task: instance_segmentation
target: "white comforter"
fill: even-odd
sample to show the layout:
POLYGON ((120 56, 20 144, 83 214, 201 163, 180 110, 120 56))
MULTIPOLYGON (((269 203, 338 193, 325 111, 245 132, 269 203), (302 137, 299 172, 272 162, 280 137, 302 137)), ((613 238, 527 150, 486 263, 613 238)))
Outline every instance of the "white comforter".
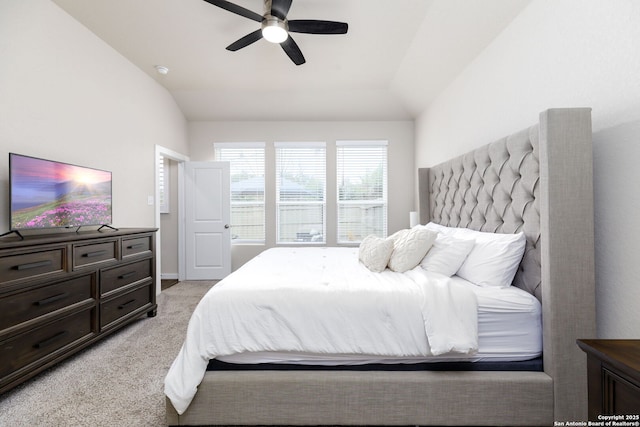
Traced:
POLYGON ((198 304, 189 323, 186 339, 165 380, 165 392, 180 415, 185 411, 193 398, 204 375, 209 359, 247 352, 298 352, 337 355, 362 354, 387 357, 434 356, 450 353, 473 354, 477 349, 477 301, 474 293, 444 276, 427 272, 418 267, 405 273, 395 273, 389 270, 375 274, 358 262, 357 248, 278 248, 265 251, 213 287, 198 304))

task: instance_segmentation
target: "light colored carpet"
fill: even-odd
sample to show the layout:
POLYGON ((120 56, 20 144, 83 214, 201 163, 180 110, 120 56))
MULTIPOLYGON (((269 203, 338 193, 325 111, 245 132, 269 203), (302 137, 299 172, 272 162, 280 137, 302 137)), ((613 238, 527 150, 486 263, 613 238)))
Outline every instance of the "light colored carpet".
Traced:
POLYGON ((92 426, 165 426, 165 399, 163 391, 164 378, 183 341, 190 316, 198 302, 214 282, 182 282, 162 292, 157 299, 158 315, 153 318, 143 317, 121 330, 65 361, 43 372, 31 380, 0 396, 0 426, 92 426))

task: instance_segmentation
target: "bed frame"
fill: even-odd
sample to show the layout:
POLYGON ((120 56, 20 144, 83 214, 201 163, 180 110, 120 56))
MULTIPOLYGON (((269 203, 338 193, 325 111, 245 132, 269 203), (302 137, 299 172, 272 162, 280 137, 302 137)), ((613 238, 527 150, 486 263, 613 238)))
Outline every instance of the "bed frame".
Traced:
POLYGON ((526 252, 513 284, 535 294, 542 302, 544 372, 342 371, 208 371, 187 411, 179 416, 167 399, 167 421, 169 425, 537 425, 553 425, 554 421, 587 420, 586 360, 575 339, 595 336, 595 310, 591 123, 590 108, 575 109, 553 109, 541 112, 538 124, 435 167, 419 170, 420 205, 421 223, 433 222, 485 231, 508 233, 523 231, 527 237, 526 252))

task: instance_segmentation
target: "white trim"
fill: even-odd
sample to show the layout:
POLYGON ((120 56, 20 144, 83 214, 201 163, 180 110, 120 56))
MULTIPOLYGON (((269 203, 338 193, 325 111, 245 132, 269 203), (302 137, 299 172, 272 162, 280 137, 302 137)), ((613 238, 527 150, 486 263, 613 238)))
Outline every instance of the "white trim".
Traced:
POLYGON ((165 273, 161 275, 161 280, 178 280, 178 273, 165 273))
POLYGON ((315 148, 313 147, 322 148, 326 148, 326 142, 274 142, 274 147, 277 148, 315 148))
POLYGON ((371 147, 380 146, 388 146, 388 141, 384 140, 338 140, 336 142, 336 146, 367 146, 371 147))
POLYGON ((161 291, 161 239, 161 218, 159 200, 159 172, 158 168, 159 158, 162 156, 178 162, 178 201, 179 205, 178 210, 178 270, 178 275, 184 274, 185 259, 184 258, 184 226, 183 222, 184 214, 184 197, 182 189, 183 171, 183 163, 189 160, 188 156, 182 154, 162 146, 156 144, 154 151, 154 192, 155 196, 154 205, 155 228, 158 228, 155 247, 156 259, 156 295, 159 295, 161 291))
POLYGON ((169 158, 178 162, 189 161, 189 156, 187 156, 167 148, 161 146, 156 144, 155 146, 156 152, 156 154, 160 153, 161 154, 165 157, 169 158))

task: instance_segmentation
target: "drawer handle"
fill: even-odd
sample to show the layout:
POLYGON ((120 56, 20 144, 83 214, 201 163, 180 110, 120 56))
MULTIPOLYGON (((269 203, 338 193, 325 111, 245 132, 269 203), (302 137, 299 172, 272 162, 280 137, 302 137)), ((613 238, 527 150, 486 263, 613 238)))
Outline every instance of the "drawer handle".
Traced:
POLYGON ((88 252, 83 254, 82 256, 85 257, 89 258, 96 257, 106 254, 107 254, 108 251, 106 250, 99 250, 101 251, 88 252))
POLYGON ((41 306, 49 304, 59 300, 63 299, 69 295, 68 292, 65 292, 60 294, 49 297, 35 302, 34 305, 39 306, 41 306))
POLYGON ((53 265, 51 260, 45 260, 43 261, 42 261, 30 263, 18 265, 14 267, 17 270, 26 270, 33 269, 41 267, 53 265))
POLYGON ((143 243, 137 243, 139 244, 135 244, 128 246, 127 245, 127 249, 136 249, 144 247, 146 245, 143 243))
POLYGON ((126 279, 135 276, 136 272, 134 271, 130 272, 128 272, 123 274, 119 276, 118 275, 118 279, 126 279))
POLYGON ((58 333, 52 336, 33 345, 33 347, 38 349, 49 345, 59 339, 67 335, 68 335, 69 332, 65 330, 65 331, 58 332, 58 333))
POLYGON ((123 309, 127 306, 135 302, 137 300, 133 299, 129 301, 118 306, 119 311, 120 310, 123 309))

